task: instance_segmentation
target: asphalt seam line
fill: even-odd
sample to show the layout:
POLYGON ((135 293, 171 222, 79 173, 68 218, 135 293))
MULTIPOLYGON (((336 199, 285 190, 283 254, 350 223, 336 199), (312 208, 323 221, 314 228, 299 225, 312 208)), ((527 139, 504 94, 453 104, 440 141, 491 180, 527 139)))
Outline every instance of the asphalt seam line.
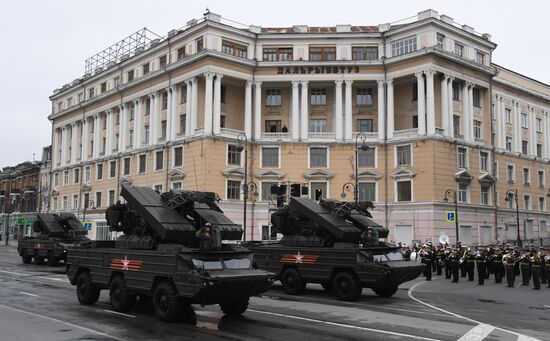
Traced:
POLYGON ((109 313, 123 316, 132 318, 136 318, 136 316, 122 313, 106 309, 104 309, 104 311, 109 313))
POLYGON ((38 297, 38 295, 25 292, 19 291, 20 294, 29 296, 34 297, 38 297))

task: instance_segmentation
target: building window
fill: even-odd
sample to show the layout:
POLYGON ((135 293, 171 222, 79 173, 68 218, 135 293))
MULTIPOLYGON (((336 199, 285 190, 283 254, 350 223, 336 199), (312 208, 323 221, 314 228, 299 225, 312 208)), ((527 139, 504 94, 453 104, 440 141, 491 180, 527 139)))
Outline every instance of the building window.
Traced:
POLYGON ((240 193, 241 181, 235 180, 227 180, 227 194, 226 192, 227 199, 240 199, 240 193))
POLYGON ((372 105, 373 103, 373 89, 371 88, 357 88, 356 91, 356 99, 357 105, 361 106, 372 105))
POLYGON ((167 64, 167 57, 166 55, 159 57, 159 64, 160 68, 165 68, 167 64))
POLYGON ((485 64, 485 54, 479 51, 476 51, 476 62, 481 64, 485 64))
POLYGON ((464 147, 458 147, 457 150, 457 160, 458 168, 468 168, 467 161, 467 149, 464 147))
POLYGON ((85 208, 89 208, 90 200, 90 194, 88 193, 84 193, 83 203, 83 207, 85 208))
POLYGON ((325 132, 326 132, 326 120, 324 119, 311 119, 310 122, 310 132, 320 133, 325 132))
POLYGON ((115 78, 114 76, 113 82, 114 88, 117 88, 119 86, 120 82, 120 76, 116 76, 115 78))
POLYGON ((96 180, 102 180, 103 178, 103 165, 104 164, 100 163, 96 165, 96 180))
POLYGON ((55 196, 53 198, 53 209, 56 210, 58 209, 58 198, 59 197, 55 196))
POLYGON ((453 81, 452 86, 453 97, 453 101, 458 101, 460 100, 459 91, 459 87, 457 82, 455 81, 453 81))
POLYGON ((74 171, 74 184, 78 184, 80 181, 80 170, 79 168, 75 168, 74 171))
POLYGON ((85 167, 84 178, 84 182, 89 183, 91 180, 91 168, 92 167, 89 166, 85 167))
POLYGON ((309 149, 309 153, 310 161, 309 168, 327 168, 328 166, 328 149, 325 147, 310 147, 309 149))
POLYGON ((336 60, 336 48, 333 46, 328 46, 326 47, 310 47, 309 50, 309 60, 312 61, 332 61, 336 60))
POLYGON ((278 239, 276 235, 272 235, 271 225, 261 225, 261 237, 263 241, 274 240, 278 239))
POLYGON ((544 171, 540 170, 537 173, 537 178, 538 186, 540 187, 544 187, 545 185, 545 176, 544 171))
POLYGON ((150 128, 149 124, 145 125, 144 126, 144 142, 145 144, 149 144, 150 140, 150 128))
POLYGON ((162 96, 161 110, 167 110, 168 98, 168 93, 163 91, 162 96))
POLYGON ((107 91, 107 84, 108 83, 105 82, 101 83, 100 88, 100 92, 103 93, 107 91))
POLYGON ((539 211, 545 211, 545 197, 539 197, 538 200, 538 207, 539 211))
POLYGON ((436 46, 438 49, 444 49, 444 42, 445 36, 443 34, 439 33, 437 33, 437 37, 436 46))
POLYGON ((182 182, 173 182, 172 184, 172 188, 174 191, 178 191, 182 190, 182 182))
POLYGON ((508 124, 512 124, 511 109, 507 108, 505 108, 505 122, 508 124))
POLYGON ((63 185, 69 185, 69 171, 67 170, 65 170, 63 174, 64 174, 63 179, 63 185))
POLYGON ((482 205, 489 205, 489 190, 490 188, 491 187, 482 185, 481 187, 481 191, 480 200, 482 205))
POLYGON ((510 182, 514 182, 515 177, 515 173, 514 166, 512 165, 507 165, 506 172, 507 181, 510 182))
POLYGON ((359 182, 358 185, 358 192, 359 200, 364 201, 370 201, 374 202, 376 199, 376 183, 374 182, 359 182))
POLYGON ((402 146, 396 146, 396 154, 397 166, 404 166, 411 165, 411 153, 412 155, 411 145, 404 145, 402 146))
POLYGON ((476 88, 475 87, 472 91, 473 99, 473 105, 476 107, 481 107, 481 93, 480 89, 476 88))
POLYGON ((373 146, 365 151, 361 150, 363 149, 358 148, 358 167, 361 168, 375 168, 376 166, 376 150, 373 146))
POLYGON ((201 37, 196 40, 196 48, 197 52, 199 52, 203 50, 204 50, 204 39, 205 38, 201 37))
POLYGON ((464 45, 459 43, 455 42, 455 46, 454 53, 457 55, 461 57, 464 57, 464 52, 465 48, 464 45))
POLYGON ((125 175, 125 176, 130 174, 130 160, 132 160, 128 157, 129 158, 125 158, 123 163, 123 175, 125 175))
POLYGON ((542 133, 542 119, 540 118, 536 118, 536 122, 535 120, 536 126, 536 132, 541 133, 542 133))
POLYGON ((327 101, 326 94, 326 89, 324 88, 313 88, 310 90, 311 98, 311 105, 313 106, 326 105, 326 99, 327 101))
POLYGON ((278 186, 278 182, 274 182, 262 181, 261 184, 261 195, 260 200, 263 201, 272 201, 276 198, 276 194, 272 195, 271 193, 272 187, 276 187, 278 186))
POLYGON ((513 195, 509 197, 509 200, 506 200, 507 204, 507 208, 512 209, 515 207, 515 198, 513 195))
POLYGON ((142 71, 143 75, 147 75, 149 73, 150 69, 150 65, 151 64, 147 63, 143 65, 142 66, 142 71))
POLYGON ((284 47, 286 48, 263 48, 263 61, 289 61, 293 60, 293 48, 289 47, 284 47))
POLYGON ((489 156, 490 155, 486 152, 480 152, 480 167, 481 171, 488 172, 489 156))
POLYGON ((265 123, 265 132, 269 132, 273 133, 277 132, 281 132, 281 120, 266 120, 265 123))
POLYGON ((398 181, 397 184, 397 201, 401 202, 404 201, 412 201, 412 184, 410 180, 406 180, 408 181, 398 181))
POLYGON ((130 82, 134 79, 134 70, 131 70, 127 72, 127 81, 130 82))
POLYGON ((523 154, 527 155, 528 153, 528 141, 522 140, 522 154, 523 154))
POLYGON ((505 142, 506 146, 505 147, 507 151, 512 151, 512 137, 506 136, 506 140, 505 142))
POLYGON ((162 120, 161 123, 161 134, 160 138, 163 139, 167 138, 166 137, 167 131, 167 122, 166 120, 162 120))
POLYGON ((174 167, 179 167, 183 166, 183 147, 175 147, 174 150, 174 167))
POLYGON ((92 88, 88 90, 88 98, 91 99, 95 96, 95 88, 92 88))
POLYGON ((62 199, 62 209, 65 210, 68 208, 68 198, 67 196, 63 196, 62 199))
POLYGON ((182 86, 181 88, 180 86, 180 104, 188 103, 187 102, 187 88, 186 86, 182 86))
POLYGON ((160 192, 161 194, 163 190, 163 186, 162 184, 158 184, 153 186, 154 191, 155 191, 160 194, 160 192))
POLYGON ((281 89, 266 89, 266 100, 265 105, 269 107, 276 107, 281 106, 281 89))
POLYGON ((356 122, 356 132, 362 132, 360 133, 369 132, 373 132, 373 120, 371 119, 357 119, 356 122))
POLYGON ((536 149, 537 158, 538 157, 542 157, 542 146, 541 144, 537 144, 536 149))
POLYGON ((237 145, 232 144, 228 144, 227 147, 227 164, 230 165, 235 165, 240 166, 241 164, 241 152, 237 152, 237 145))
POLYGON ((95 201, 95 207, 100 208, 98 207, 102 207, 102 192, 96 192, 95 201))
POLYGON ((529 210, 531 209, 530 202, 530 195, 526 194, 525 196, 524 194, 524 208, 525 210, 529 210))
POLYGON ((177 51, 177 59, 178 61, 184 59, 186 56, 186 50, 185 45, 184 47, 178 48, 177 51))
POLYGON ((115 204, 115 190, 109 190, 108 195, 109 195, 108 200, 108 205, 111 206, 115 204))
POLYGON ((73 195, 73 199, 72 208, 74 209, 78 209, 79 207, 79 202, 78 195, 76 194, 73 195))
POLYGON ((164 160, 163 153, 164 155, 163 151, 157 151, 155 154, 155 169, 156 171, 161 170, 164 168, 163 163, 164 160))
POLYGON ((480 121, 474 120, 474 138, 479 139, 483 138, 482 137, 482 127, 481 129, 482 122, 480 121))
POLYGON ((316 181, 310 183, 310 198, 314 200, 318 201, 323 198, 327 198, 328 196, 328 192, 327 188, 328 186, 327 182, 323 181, 316 181))
POLYGON ((111 178, 115 178, 116 174, 116 161, 110 161, 109 166, 109 177, 111 178))
POLYGON ((458 137, 459 135, 460 137, 460 117, 455 115, 453 117, 453 127, 454 135, 458 137))
POLYGON ((409 53, 416 51, 417 47, 417 41, 416 36, 411 36, 413 37, 409 37, 391 43, 392 51, 392 56, 397 56, 409 53))
POLYGON ((357 46, 358 47, 352 47, 352 60, 377 60, 378 58, 378 47, 374 47, 362 46, 361 47, 357 46))
POLYGON ((278 168, 279 166, 279 148, 277 147, 261 147, 262 167, 263 168, 278 168))
POLYGON ((53 179, 54 185, 55 187, 59 186, 59 173, 54 173, 54 181, 53 179))
POLYGON ((128 143, 128 147, 133 147, 134 141, 134 129, 130 129, 129 131, 128 138, 129 139, 128 143))
POLYGON ((230 41, 224 40, 222 42, 222 51, 223 53, 231 55, 242 58, 247 58, 247 46, 230 41))
POLYGON ((528 168, 523 168, 523 179, 524 185, 530 185, 530 169, 528 168))
POLYGON ((146 154, 140 154, 138 160, 139 164, 138 169, 138 173, 145 173, 146 171, 146 165, 147 159, 146 154))
POLYGON ((468 191, 469 187, 468 184, 460 183, 459 182, 458 189, 458 201, 462 203, 467 203, 468 201, 468 191))
POLYGON ((521 126, 522 128, 526 128, 527 130, 528 126, 528 117, 526 113, 521 113, 521 126))
POLYGON ((84 92, 83 94, 82 92, 78 94, 78 103, 80 103, 84 102, 84 92))

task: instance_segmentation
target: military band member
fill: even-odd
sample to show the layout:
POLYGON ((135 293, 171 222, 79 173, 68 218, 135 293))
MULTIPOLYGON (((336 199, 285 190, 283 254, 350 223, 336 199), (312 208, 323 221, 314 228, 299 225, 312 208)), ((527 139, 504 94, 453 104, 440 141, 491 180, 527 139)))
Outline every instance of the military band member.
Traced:
POLYGON ((425 269, 424 274, 426 278, 427 281, 431 281, 432 273, 432 258, 431 251, 429 247, 425 245, 423 245, 419 252, 420 254, 421 259, 421 263, 425 264, 425 269))
POLYGON ((454 283, 458 283, 459 279, 459 261, 460 257, 458 252, 457 250, 453 250, 450 255, 448 264, 449 263, 452 274, 452 282, 454 283))
POLYGON ((492 258, 494 273, 495 279, 495 283, 502 283, 503 278, 505 273, 505 270, 503 262, 503 251, 499 248, 498 247, 495 251, 495 255, 493 259, 492 258))
POLYGON ((514 253, 513 250, 509 250, 508 252, 503 258, 502 262, 504 263, 506 275, 507 285, 509 287, 514 287, 515 275, 515 269, 514 269, 516 258, 514 253))
POLYGON ((547 285, 548 288, 550 288, 550 252, 547 250, 545 254, 544 261, 544 268, 547 285))
POLYGON ((465 263, 466 261, 466 270, 468 277, 468 281, 472 281, 474 280, 475 262, 475 256, 471 249, 469 247, 467 250, 465 263))
POLYGON ((452 274, 452 270, 451 265, 449 259, 452 252, 453 251, 449 248, 445 248, 444 255, 445 265, 444 263, 445 269, 445 279, 451 279, 452 274))
POLYGON ((477 269, 478 277, 478 285, 484 285, 486 266, 486 261, 485 250, 481 247, 477 252, 475 256, 475 261, 477 269))
POLYGON ((494 273, 494 265, 492 261, 494 257, 494 253, 495 251, 493 247, 492 246, 488 248, 485 255, 486 256, 485 267, 486 267, 485 274, 485 279, 489 279, 490 275, 494 273))
POLYGON ((544 249, 545 248, 540 247, 539 249, 541 260, 541 282, 542 284, 546 284, 547 282, 546 272, 544 267, 545 265, 545 259, 546 253, 544 249))
POLYGON ((529 283, 531 275, 531 261, 530 252, 525 250, 519 260, 522 278, 522 285, 526 286, 530 284, 529 283))
POLYGON ((436 268, 436 272, 438 276, 441 276, 442 274, 442 270, 445 265, 445 256, 444 251, 441 245, 438 245, 436 251, 435 250, 436 268))
POLYGON ((533 282, 534 289, 539 290, 540 290, 541 265, 542 262, 540 253, 536 253, 530 258, 531 264, 531 271, 533 282))

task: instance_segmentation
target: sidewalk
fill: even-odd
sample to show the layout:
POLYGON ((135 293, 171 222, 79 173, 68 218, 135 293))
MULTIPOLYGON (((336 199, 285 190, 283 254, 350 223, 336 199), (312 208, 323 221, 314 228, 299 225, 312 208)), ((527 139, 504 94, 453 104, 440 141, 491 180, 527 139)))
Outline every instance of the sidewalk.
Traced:
POLYGON ((3 238, 1 242, 0 240, 0 250, 13 250, 17 251, 18 241, 10 238, 9 243, 9 245, 5 245, 5 239, 3 238))

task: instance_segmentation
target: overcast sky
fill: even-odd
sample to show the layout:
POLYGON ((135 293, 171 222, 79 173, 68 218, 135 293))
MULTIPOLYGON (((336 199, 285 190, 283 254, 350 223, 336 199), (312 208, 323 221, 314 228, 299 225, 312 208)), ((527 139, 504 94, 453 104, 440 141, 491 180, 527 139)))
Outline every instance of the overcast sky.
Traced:
POLYGON ((54 89, 84 75, 84 60, 143 27, 163 36, 171 29, 183 27, 188 20, 202 17, 206 7, 226 18, 243 23, 264 26, 290 26, 300 24, 315 26, 333 26, 337 24, 370 25, 396 21, 415 15, 420 11, 430 8, 453 17, 456 22, 472 26, 479 32, 492 34, 492 40, 499 45, 493 54, 493 62, 550 85, 550 69, 548 61, 550 53, 549 22, 548 15, 550 8, 546 1, 483 1, 479 0, 441 1, 404 0, 352 1, 338 0, 296 1, 278 0, 274 1, 202 0, 187 1, 141 0, 96 0, 88 1, 66 0, 0 0, 0 167, 13 165, 40 157, 42 147, 51 144, 51 125, 47 118, 51 110, 50 96, 54 89))

